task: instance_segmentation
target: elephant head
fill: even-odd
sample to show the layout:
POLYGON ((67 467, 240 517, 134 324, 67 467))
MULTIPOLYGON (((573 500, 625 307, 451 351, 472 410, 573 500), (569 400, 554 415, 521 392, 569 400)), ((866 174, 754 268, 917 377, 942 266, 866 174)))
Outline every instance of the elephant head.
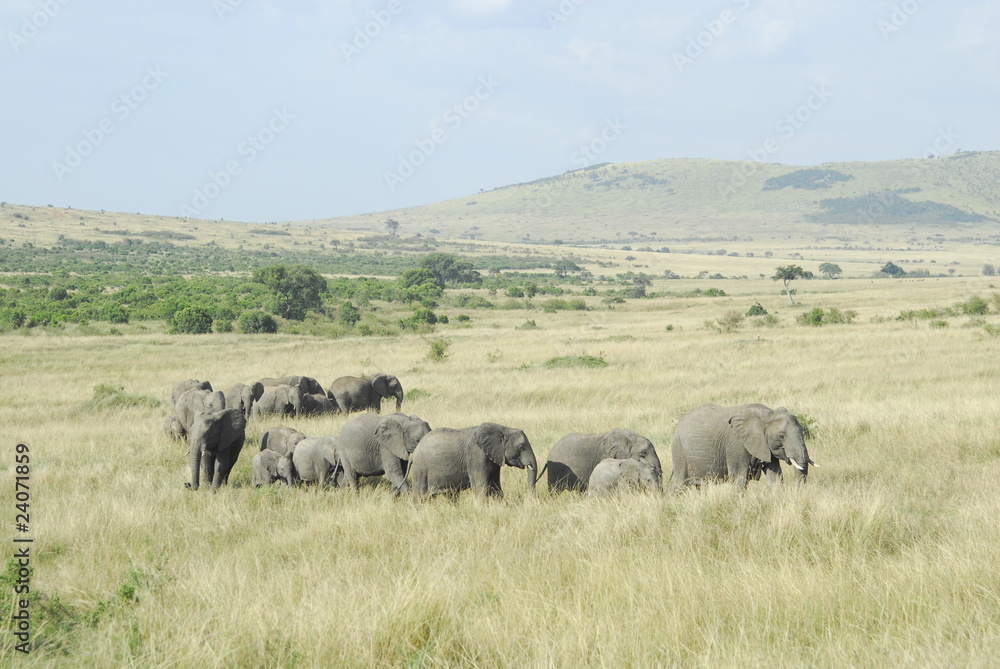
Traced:
POLYGON ((375 391, 381 398, 386 399, 390 397, 395 397, 396 401, 395 411, 400 411, 403 398, 403 390, 397 377, 393 375, 383 373, 379 373, 371 377, 372 386, 375 391))
POLYGON ((774 459, 784 461, 794 468, 797 480, 804 481, 808 473, 808 467, 814 464, 809 457, 805 442, 803 429, 795 416, 782 407, 772 410, 762 405, 749 405, 729 419, 729 424, 749 453, 763 464, 767 464, 774 459))
POLYGON ((293 450, 288 453, 278 456, 276 468, 277 476, 289 486, 294 485, 295 475, 295 471, 292 459, 293 450))
POLYGON ((292 414, 296 417, 300 416, 302 412, 302 399, 300 391, 297 387, 288 385, 282 385, 276 387, 275 391, 276 395, 275 402, 275 406, 280 414, 292 414))
POLYGON ((530 443, 523 431, 493 423, 482 423, 473 432, 472 440, 484 451, 489 460, 498 465, 506 465, 527 470, 528 491, 533 494, 537 477, 537 462, 530 443))
POLYGON ((662 468, 654 446, 648 439, 629 429, 623 428, 616 428, 605 434, 601 441, 601 445, 604 457, 618 459, 635 459, 652 467, 658 478, 662 476, 662 468))
POLYGON ((403 414, 392 414, 379 420, 374 432, 374 438, 380 443, 384 444, 394 456, 402 460, 408 460, 420 440, 431 431, 430 425, 416 416, 407 416, 403 414))

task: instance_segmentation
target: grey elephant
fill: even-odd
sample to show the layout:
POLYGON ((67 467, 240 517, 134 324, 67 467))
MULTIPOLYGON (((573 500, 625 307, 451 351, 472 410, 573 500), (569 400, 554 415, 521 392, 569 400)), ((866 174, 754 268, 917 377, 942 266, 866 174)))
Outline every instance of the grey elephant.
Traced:
POLYGON ((383 475, 388 479, 394 493, 399 494, 409 489, 405 479, 404 468, 418 444, 431 430, 430 426, 419 417, 396 413, 388 415, 366 414, 352 418, 342 428, 336 444, 336 451, 341 469, 337 474, 336 484, 348 486, 354 490, 358 489, 358 477, 383 475))
POLYGON ((400 412, 404 394, 399 380, 394 375, 379 373, 368 377, 343 376, 336 379, 330 385, 329 394, 336 403, 340 411, 347 413, 372 409, 376 412, 380 412, 381 403, 384 398, 394 397, 396 401, 395 411, 400 412))
POLYGON ((171 415, 164 418, 162 428, 165 434, 174 441, 186 441, 187 433, 184 427, 179 420, 176 415, 171 415))
POLYGON ((322 486, 328 486, 331 482, 331 474, 336 471, 338 464, 338 457, 336 449, 336 439, 331 436, 320 436, 318 437, 308 437, 298 442, 290 456, 293 466, 292 473, 293 479, 297 482, 316 483, 322 486))
POLYGON ((319 415, 327 413, 334 413, 336 410, 336 404, 325 393, 306 393, 301 395, 301 411, 302 415, 319 415))
POLYGON ((258 381, 251 385, 240 383, 236 383, 224 392, 226 404, 226 408, 239 408, 243 410, 245 417, 249 419, 251 415, 253 403, 259 399, 262 395, 265 387, 258 381))
POLYGON ((494 423, 487 422, 476 426, 459 429, 441 428, 433 430, 422 439, 412 455, 411 475, 413 491, 418 497, 426 497, 441 492, 456 492, 470 488, 485 496, 502 497, 500 470, 502 464, 527 470, 528 491, 533 494, 537 475, 537 461, 529 441, 523 431, 494 423))
POLYGON ((191 389, 180 395, 175 405, 175 414, 182 427, 189 434, 196 414, 200 412, 209 413, 218 411, 226 408, 225 395, 220 391, 213 391, 205 389, 191 389))
POLYGON ((171 404, 176 405, 178 398, 183 394, 189 390, 204 390, 213 391, 212 384, 207 381, 201 381, 194 379, 187 379, 176 383, 172 391, 171 404))
POLYGON ((279 480, 288 485, 293 485, 293 467, 291 458, 288 454, 283 455, 269 449, 264 449, 257 452, 254 456, 251 467, 252 474, 251 483, 254 487, 269 485, 279 480))
POLYGON ((592 472, 599 462, 607 458, 622 459, 632 458, 650 465, 658 475, 662 477, 662 467, 654 446, 649 439, 629 429, 617 428, 607 432, 590 434, 571 433, 564 436, 555 444, 549 453, 543 471, 547 471, 548 489, 554 492, 569 490, 585 491, 592 472))
POLYGON ((603 460, 594 468, 588 481, 587 496, 606 496, 616 491, 628 489, 650 491, 659 491, 661 483, 661 474, 649 464, 632 458, 624 459, 607 458, 603 460))
POLYGON ((782 407, 773 410, 761 404, 750 404, 728 407, 711 404, 703 404, 689 411, 679 422, 672 441, 673 483, 675 490, 712 479, 731 481, 743 488, 751 478, 757 479, 763 470, 769 484, 775 484, 782 479, 780 460, 793 467, 798 481, 805 481, 811 461, 805 443, 803 429, 795 416, 782 407))
POLYGON ((207 482, 211 484, 212 492, 228 482, 229 475, 238 458, 245 441, 246 420, 240 409, 224 409, 220 411, 196 414, 191 427, 188 432, 191 481, 185 486, 196 491, 199 487, 199 463, 207 482))
POLYGON ((301 394, 311 393, 316 394, 326 394, 326 392, 315 378, 299 375, 289 375, 284 377, 272 378, 264 378, 257 381, 265 387, 271 387, 281 385, 290 385, 297 388, 301 394))
POLYGON ((290 454, 297 443, 307 437, 304 433, 289 427, 281 425, 266 430, 261 437, 260 450, 269 449, 274 451, 281 455, 290 454))
POLYGON ((264 416, 275 414, 281 416, 291 415, 299 418, 302 412, 302 402, 301 395, 297 387, 284 384, 275 386, 265 386, 263 394, 252 406, 252 416, 258 419, 264 416))

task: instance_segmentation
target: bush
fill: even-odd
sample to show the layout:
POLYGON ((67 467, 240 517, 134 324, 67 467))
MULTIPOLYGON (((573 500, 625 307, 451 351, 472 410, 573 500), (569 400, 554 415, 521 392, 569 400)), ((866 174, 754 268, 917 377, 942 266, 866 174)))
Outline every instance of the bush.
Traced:
POLYGON ((765 308, 757 301, 754 305, 749 308, 745 315, 748 317, 755 316, 763 316, 768 314, 765 308))
POLYGON ((277 332, 278 328, 278 324, 271 315, 261 311, 246 312, 239 320, 239 332, 246 334, 273 334, 277 332))
POLYGON ((989 303, 984 299, 978 296, 973 296, 964 302, 958 305, 961 312, 967 315, 985 315, 989 310, 989 303))
POLYGON ((724 290, 717 288, 709 288, 703 291, 704 295, 712 297, 718 297, 727 296, 724 290))
POLYGON ((427 358, 432 361, 443 361, 447 356, 448 349, 450 346, 450 342, 443 338, 438 338, 428 342, 429 348, 427 358))
POLYGON ((602 356, 582 355, 580 356, 565 356, 552 358, 545 362, 544 367, 549 368, 585 367, 596 368, 606 367, 608 363, 602 356))
POLYGON ((819 326, 823 325, 824 316, 824 312, 822 308, 816 307, 811 310, 811 311, 800 314, 796 319, 799 323, 804 325, 819 326))
POLYGON ((171 322, 170 334, 175 334, 179 333, 184 334, 203 334, 211 332, 212 326, 212 317, 207 311, 199 307, 186 307, 176 312, 171 322))
POLYGON ((710 320, 705 322, 706 328, 713 329, 721 333, 730 333, 738 330, 744 325, 744 316, 736 311, 729 311, 722 317, 714 321, 710 320))

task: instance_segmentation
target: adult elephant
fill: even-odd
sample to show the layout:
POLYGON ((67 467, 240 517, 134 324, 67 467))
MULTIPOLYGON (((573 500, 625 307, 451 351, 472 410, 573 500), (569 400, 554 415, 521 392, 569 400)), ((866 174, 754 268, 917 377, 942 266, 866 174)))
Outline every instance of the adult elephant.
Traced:
POLYGON ((336 484, 358 489, 358 477, 385 475, 395 493, 399 494, 409 489, 405 479, 404 469, 418 443, 431 431, 430 426, 417 416, 396 413, 385 416, 366 414, 353 418, 344 424, 337 440, 336 451, 341 469, 336 475, 336 484))
POLYGON ((207 381, 201 381, 194 379, 187 379, 176 383, 172 391, 171 400, 172 404, 176 405, 179 397, 189 390, 206 390, 211 392, 213 389, 211 383, 207 381))
POLYGON ((188 432, 191 482, 185 485, 190 489, 195 490, 199 489, 199 464, 214 493, 222 485, 226 484, 230 473, 237 460, 245 441, 246 419, 240 409, 224 409, 220 411, 196 414, 192 426, 188 432))
POLYGON ((289 385, 297 388, 301 394, 311 393, 327 394, 320 384, 315 378, 299 375, 289 375, 284 377, 272 378, 264 378, 257 381, 265 387, 272 387, 282 385, 289 385))
POLYGON ((264 391, 264 386, 257 381, 253 385, 249 385, 241 383, 235 383, 224 393, 227 408, 238 408, 242 409, 246 418, 249 419, 251 415, 253 403, 261 397, 264 391))
POLYGON ((649 439, 627 428, 617 428, 607 432, 590 434, 570 433, 561 438, 549 452, 543 471, 547 470, 548 490, 555 492, 566 490, 586 491, 591 474, 598 463, 605 459, 635 459, 651 466, 659 479, 662 475, 662 468, 656 451, 649 439))
POLYGON ((381 403, 384 398, 395 397, 396 401, 396 412, 400 411, 403 398, 403 390, 399 381, 394 375, 379 373, 369 377, 342 376, 336 379, 331 383, 329 393, 337 404, 339 409, 345 413, 373 409, 376 413, 380 412, 381 403))
POLYGON ((320 486, 328 486, 331 482, 331 474, 336 471, 338 464, 338 456, 336 450, 336 439, 330 435, 319 437, 308 437, 298 442, 290 456, 293 465, 292 476, 295 482, 316 483, 320 486))
POLYGON ((279 480, 288 485, 293 485, 293 467, 291 457, 286 454, 280 454, 270 449, 264 449, 257 452, 254 456, 251 469, 252 473, 251 484, 255 487, 267 485, 279 480))
POLYGON ((275 414, 281 416, 291 415, 299 418, 302 412, 302 399, 298 388, 285 384, 275 386, 265 387, 261 396, 253 405, 252 412, 253 418, 260 418, 267 415, 275 414))
POLYGON ((798 481, 805 482, 811 462, 805 443, 803 429, 795 416, 782 407, 773 410, 761 404, 748 404, 729 407, 712 404, 704 404, 694 408, 682 417, 676 428, 672 443, 673 478, 675 491, 687 486, 714 479, 731 481, 743 489, 751 478, 757 479, 763 470, 769 484, 775 484, 783 478, 779 461, 784 461, 793 467, 798 481))
POLYGON ((649 464, 632 458, 624 459, 615 459, 609 458, 601 461, 594 469, 589 477, 587 491, 588 496, 605 496, 619 490, 630 489, 650 491, 660 491, 661 475, 649 464))
POLYGON ((213 391, 205 389, 191 389, 179 396, 175 405, 175 415, 186 433, 190 435, 192 424, 197 413, 209 413, 218 411, 226 408, 226 402, 224 394, 220 391, 213 391))
POLYGON ((289 427, 283 425, 279 425, 265 431, 261 438, 260 449, 263 450, 267 449, 275 451, 280 455, 290 454, 297 443, 307 437, 304 433, 289 427))
POLYGON ((456 492, 470 488, 485 496, 502 497, 500 470, 502 464, 527 470, 528 491, 533 493, 536 480, 537 462, 529 440, 523 431, 494 423, 488 422, 461 429, 441 428, 433 430, 423 438, 412 455, 411 475, 414 494, 424 497, 440 492, 456 492))

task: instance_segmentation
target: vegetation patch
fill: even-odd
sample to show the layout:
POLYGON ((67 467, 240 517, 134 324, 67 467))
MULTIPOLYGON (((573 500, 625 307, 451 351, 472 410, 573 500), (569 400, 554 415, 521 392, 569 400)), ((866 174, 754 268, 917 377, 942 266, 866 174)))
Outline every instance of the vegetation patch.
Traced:
POLYGON ((817 214, 812 214, 807 217, 814 222, 830 224, 887 223, 901 223, 912 224, 914 219, 918 219, 925 225, 951 225, 964 222, 981 222, 987 220, 985 216, 968 212, 953 206, 932 201, 912 201, 899 196, 912 191, 908 189, 871 192, 859 197, 826 199, 819 201, 819 205, 824 211, 817 214))
POLYGON ((853 179, 853 177, 838 171, 829 169, 819 169, 809 168, 794 171, 784 175, 770 178, 764 182, 763 191, 778 190, 788 187, 792 188, 812 190, 830 188, 833 184, 853 179))
POLYGON ((608 363, 603 356, 581 355, 579 356, 564 356, 551 358, 544 363, 544 367, 551 369, 562 368, 580 367, 591 368, 600 368, 608 366, 608 363))
POLYGON ((111 411, 132 408, 160 408, 163 404, 163 400, 143 395, 135 395, 126 393, 124 387, 107 384, 99 384, 93 387, 93 397, 83 403, 81 409, 87 412, 111 411))

